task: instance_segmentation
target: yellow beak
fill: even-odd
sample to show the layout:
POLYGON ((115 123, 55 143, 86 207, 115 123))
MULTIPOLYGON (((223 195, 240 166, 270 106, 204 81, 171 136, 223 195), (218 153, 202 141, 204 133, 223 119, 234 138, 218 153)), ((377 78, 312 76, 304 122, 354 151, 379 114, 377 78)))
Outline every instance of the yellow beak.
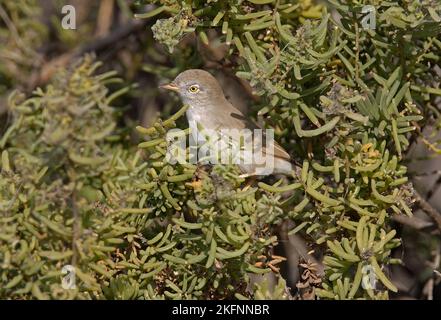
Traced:
POLYGON ((159 86, 159 88, 165 89, 177 92, 179 91, 179 88, 175 83, 171 82, 172 83, 166 84, 159 86))

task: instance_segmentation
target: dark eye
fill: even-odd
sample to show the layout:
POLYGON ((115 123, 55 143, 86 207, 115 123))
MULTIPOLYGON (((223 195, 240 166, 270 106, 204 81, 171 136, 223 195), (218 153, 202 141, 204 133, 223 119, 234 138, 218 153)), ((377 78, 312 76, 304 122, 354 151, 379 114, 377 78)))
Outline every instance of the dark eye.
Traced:
POLYGON ((188 89, 189 92, 193 93, 197 93, 199 91, 199 87, 196 85, 191 85, 188 89))

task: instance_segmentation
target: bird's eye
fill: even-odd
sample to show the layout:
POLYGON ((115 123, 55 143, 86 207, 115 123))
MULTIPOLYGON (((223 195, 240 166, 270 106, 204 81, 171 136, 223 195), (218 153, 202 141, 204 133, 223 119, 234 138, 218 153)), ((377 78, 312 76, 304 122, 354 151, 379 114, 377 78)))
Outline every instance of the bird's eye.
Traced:
POLYGON ((193 93, 197 93, 199 91, 199 87, 196 85, 192 85, 188 88, 189 92, 193 93))

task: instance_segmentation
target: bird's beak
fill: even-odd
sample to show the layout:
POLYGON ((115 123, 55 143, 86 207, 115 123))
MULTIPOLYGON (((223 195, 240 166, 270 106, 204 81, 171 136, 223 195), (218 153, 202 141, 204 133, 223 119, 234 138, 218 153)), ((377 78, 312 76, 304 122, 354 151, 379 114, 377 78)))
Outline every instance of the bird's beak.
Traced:
POLYGON ((172 83, 166 84, 159 86, 159 88, 165 89, 177 92, 179 91, 179 88, 175 83, 171 82, 172 83))

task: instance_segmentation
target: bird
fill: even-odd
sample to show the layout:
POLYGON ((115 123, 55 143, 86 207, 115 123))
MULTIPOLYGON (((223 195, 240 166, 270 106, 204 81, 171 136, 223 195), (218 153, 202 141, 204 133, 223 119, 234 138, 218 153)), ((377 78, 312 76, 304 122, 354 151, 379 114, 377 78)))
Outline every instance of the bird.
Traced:
POLYGON ((258 125, 245 116, 242 112, 231 104, 227 99, 220 84, 212 74, 202 69, 190 69, 180 72, 172 82, 159 86, 161 88, 177 92, 184 105, 188 106, 186 113, 192 138, 201 145, 207 142, 207 140, 215 141, 219 139, 223 141, 222 146, 228 145, 234 147, 233 153, 244 149, 244 145, 256 142, 251 149, 251 153, 244 152, 246 159, 237 163, 241 171, 241 177, 262 176, 273 174, 281 174, 288 175, 293 174, 294 166, 291 162, 291 158, 287 151, 276 142, 272 140, 268 145, 266 137, 267 131, 263 130, 263 136, 259 139, 255 135, 256 129, 261 129, 258 125), (241 131, 252 132, 253 134, 250 141, 249 135, 245 137, 232 134, 227 137, 225 132, 234 132, 241 131), (262 158, 258 158, 257 154, 262 155, 262 158))

